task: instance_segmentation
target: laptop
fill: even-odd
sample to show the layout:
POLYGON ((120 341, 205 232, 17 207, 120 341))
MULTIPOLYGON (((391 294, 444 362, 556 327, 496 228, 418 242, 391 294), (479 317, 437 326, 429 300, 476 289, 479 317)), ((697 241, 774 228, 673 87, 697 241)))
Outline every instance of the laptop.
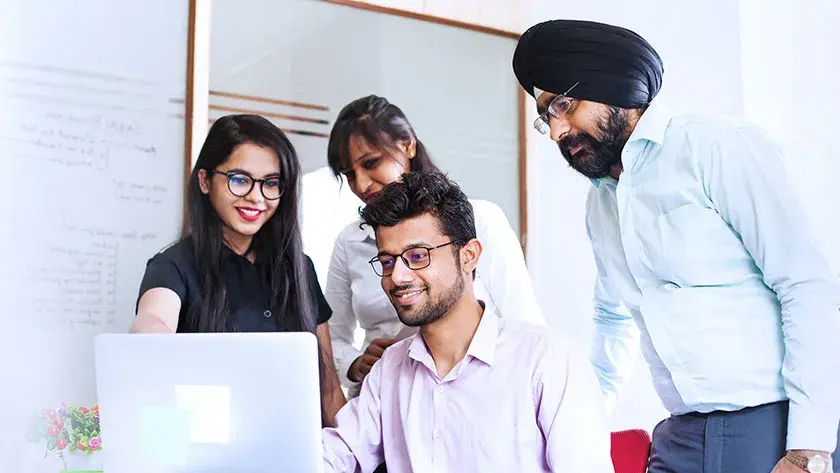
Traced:
POLYGON ((95 338, 95 363, 104 471, 119 473, 265 473, 272 472, 320 473, 322 468, 321 420, 317 341, 312 333, 225 333, 216 334, 102 334, 95 338))

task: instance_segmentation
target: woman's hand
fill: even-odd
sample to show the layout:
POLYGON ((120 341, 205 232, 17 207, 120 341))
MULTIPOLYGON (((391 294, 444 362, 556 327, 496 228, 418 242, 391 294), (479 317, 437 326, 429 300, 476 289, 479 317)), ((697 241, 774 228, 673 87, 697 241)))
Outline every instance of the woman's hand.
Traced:
POLYGON ((383 338, 379 338, 373 340, 362 355, 357 358, 351 365, 348 371, 348 378, 352 381, 357 382, 361 382, 370 371, 374 363, 380 359, 385 349, 397 341, 397 339, 383 338))

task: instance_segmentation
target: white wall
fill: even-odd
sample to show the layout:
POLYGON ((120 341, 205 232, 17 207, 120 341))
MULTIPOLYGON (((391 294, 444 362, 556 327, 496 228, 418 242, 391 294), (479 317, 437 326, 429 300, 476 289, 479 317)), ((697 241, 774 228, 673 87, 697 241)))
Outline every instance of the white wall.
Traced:
POLYGON ((439 17, 511 31, 521 31, 520 27, 525 13, 521 6, 521 0, 384 0, 357 0, 360 2, 389 8, 439 17))
MULTIPOLYGON (((591 0, 587 2, 558 2, 554 0, 531 0, 531 23, 558 18, 603 21, 632 29, 647 39, 657 49, 665 65, 664 85, 661 95, 674 111, 716 112, 737 115, 743 114, 738 4, 733 0, 712 0, 704 2, 664 2, 660 0, 641 0, 634 2, 615 0, 591 0)), ((584 203, 589 181, 570 170, 554 144, 529 128, 528 196, 529 202, 529 230, 528 257, 538 296, 552 325, 574 333, 589 335, 591 328, 594 264, 584 228, 584 203)), ((612 419, 613 429, 639 427, 650 429, 667 414, 654 393, 646 366, 640 356, 633 379, 621 398, 612 419)))
POLYGON ((837 235, 840 230, 840 211, 836 181, 840 171, 840 158, 836 144, 839 125, 840 95, 836 80, 840 72, 840 53, 836 50, 840 44, 840 3, 832 0, 800 0, 795 4, 786 0, 741 0, 745 116, 763 127, 779 141, 786 154, 788 170, 800 193, 800 198, 810 219, 816 240, 823 248, 836 270, 840 271, 840 247, 837 243, 837 235))

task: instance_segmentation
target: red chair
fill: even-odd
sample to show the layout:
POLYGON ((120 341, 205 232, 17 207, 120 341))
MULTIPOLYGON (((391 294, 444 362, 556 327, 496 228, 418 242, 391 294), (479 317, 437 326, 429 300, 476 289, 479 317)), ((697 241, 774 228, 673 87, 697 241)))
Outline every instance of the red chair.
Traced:
POLYGON ((615 469, 615 473, 645 473, 649 457, 651 445, 651 438, 647 431, 638 429, 611 432, 611 455, 613 464, 615 469))

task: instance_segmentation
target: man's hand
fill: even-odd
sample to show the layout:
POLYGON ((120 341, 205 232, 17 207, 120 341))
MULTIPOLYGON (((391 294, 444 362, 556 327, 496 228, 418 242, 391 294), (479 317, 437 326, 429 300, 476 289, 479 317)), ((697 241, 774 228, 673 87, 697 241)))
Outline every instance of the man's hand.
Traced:
POLYGON ((383 338, 379 338, 373 340, 362 355, 357 358, 351 365, 348 371, 348 378, 352 381, 357 382, 361 382, 370 371, 373 365, 382 355, 385 349, 397 341, 396 339, 383 338))
MULTIPOLYGON (((770 473, 801 473, 807 470, 798 467, 785 458, 782 458, 770 473)), ((808 450, 793 450, 792 452, 805 456, 810 456, 817 453, 820 453, 824 455, 829 456, 827 452, 814 451, 808 450)), ((829 464, 827 472, 831 473, 831 465, 829 464)))

